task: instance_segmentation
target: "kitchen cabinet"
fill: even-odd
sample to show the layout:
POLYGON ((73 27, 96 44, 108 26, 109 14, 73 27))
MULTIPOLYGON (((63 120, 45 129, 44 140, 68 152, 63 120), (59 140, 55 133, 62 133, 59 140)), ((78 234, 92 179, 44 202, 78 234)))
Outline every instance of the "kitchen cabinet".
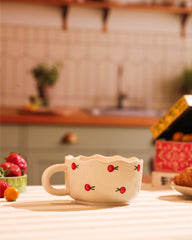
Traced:
POLYGON ((15 152, 22 153, 25 157, 26 155, 26 127, 24 126, 19 125, 15 124, 11 124, 13 125, 0 125, 0 162, 3 162, 5 157, 11 152, 15 152))
MULTIPOLYGON (((51 165, 64 162, 64 156, 69 154, 77 156, 78 155, 90 155, 94 154, 111 155, 121 155, 127 157, 135 156, 144 159, 144 174, 146 175, 150 173, 150 160, 154 155, 154 147, 152 143, 152 136, 148 127, 115 127, 93 126, 81 126, 59 125, 40 125, 36 124, 24 125, 19 125, 1 124, 1 144, 0 149, 1 155, 1 163, 4 157, 10 152, 16 151, 21 153, 27 160, 28 164, 28 184, 33 185, 41 184, 41 176, 45 168, 51 165), (62 140, 65 135, 71 132, 75 133, 78 137, 79 141, 73 144, 67 143, 63 143, 62 140)), ((51 180, 52 184, 60 184, 64 183, 64 177, 63 173, 56 173, 51 180)))

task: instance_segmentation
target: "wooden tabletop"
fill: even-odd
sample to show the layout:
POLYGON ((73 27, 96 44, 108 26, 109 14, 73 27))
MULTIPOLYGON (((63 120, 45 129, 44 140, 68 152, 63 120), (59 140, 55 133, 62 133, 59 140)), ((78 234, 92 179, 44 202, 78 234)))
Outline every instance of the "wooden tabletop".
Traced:
POLYGON ((142 116, 119 116, 103 115, 95 116, 88 113, 82 110, 78 109, 66 109, 61 112, 50 113, 50 114, 35 112, 24 112, 19 109, 15 108, 8 108, 2 107, 0 117, 0 123, 13 124, 45 124, 75 125, 98 126, 118 126, 127 127, 131 126, 146 127, 150 127, 159 120, 160 117, 142 116))
POLYGON ((6 202, 4 198, 0 198, 0 225, 1 239, 6 240, 19 240, 23 239, 32 240, 36 239, 47 240, 59 239, 76 240, 115 240, 140 239, 144 240, 165 239, 183 240, 192 239, 192 198, 185 197, 174 190, 160 190, 152 188, 150 184, 144 184, 138 196, 129 205, 118 207, 108 207, 108 208, 83 205, 78 204, 68 196, 59 197, 50 195, 40 186, 27 186, 27 191, 21 194, 16 202, 6 202))

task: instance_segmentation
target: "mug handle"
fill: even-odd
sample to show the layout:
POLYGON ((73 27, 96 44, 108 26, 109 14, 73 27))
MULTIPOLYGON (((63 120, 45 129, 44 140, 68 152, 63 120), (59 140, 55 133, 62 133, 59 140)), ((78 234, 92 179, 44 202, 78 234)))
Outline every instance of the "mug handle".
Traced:
POLYGON ((45 190, 49 193, 53 195, 62 196, 70 194, 67 187, 60 189, 54 188, 50 183, 50 178, 54 173, 62 171, 67 172, 67 165, 65 164, 56 164, 49 167, 43 172, 42 177, 42 184, 45 190))

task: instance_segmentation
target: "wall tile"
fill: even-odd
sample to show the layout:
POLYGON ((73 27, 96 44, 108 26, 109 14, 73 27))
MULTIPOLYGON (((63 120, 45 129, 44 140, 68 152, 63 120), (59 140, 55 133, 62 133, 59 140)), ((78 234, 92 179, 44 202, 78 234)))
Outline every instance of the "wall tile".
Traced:
POLYGON ((36 34, 35 38, 36 36, 36 41, 39 42, 45 42, 47 39, 47 33, 46 29, 42 28, 37 28, 36 30, 36 34))
POLYGON ((26 51, 26 55, 30 58, 32 59, 36 59, 37 61, 41 58, 42 58, 48 54, 46 53, 48 48, 46 47, 44 43, 40 42, 30 41, 26 43, 26 47, 27 47, 26 51))
POLYGON ((24 50, 24 46, 22 41, 17 41, 7 40, 6 43, 6 50, 5 50, 7 55, 10 56, 15 57, 17 56, 20 57, 18 56, 22 57, 24 50))
POLYGON ((184 39, 174 33, 162 33, 126 32, 122 31, 118 32, 112 31, 104 34, 100 31, 86 30, 71 30, 63 31, 62 29, 49 27, 38 27, 17 25, 10 25, 2 24, 2 47, 1 52, 3 59, 2 63, 3 89, 3 97, 2 102, 6 105, 21 105, 28 100, 29 96, 37 94, 35 82, 30 73, 30 69, 36 64, 42 61, 50 63, 60 60, 63 64, 59 80, 55 87, 55 96, 53 100, 53 104, 85 107, 104 106, 116 106, 117 102, 117 74, 118 66, 122 65, 123 69, 122 86, 122 92, 128 95, 124 106, 137 105, 154 108, 163 108, 169 106, 176 97, 173 86, 174 82, 173 77, 182 71, 183 66, 192 62, 192 36, 188 35, 184 39))

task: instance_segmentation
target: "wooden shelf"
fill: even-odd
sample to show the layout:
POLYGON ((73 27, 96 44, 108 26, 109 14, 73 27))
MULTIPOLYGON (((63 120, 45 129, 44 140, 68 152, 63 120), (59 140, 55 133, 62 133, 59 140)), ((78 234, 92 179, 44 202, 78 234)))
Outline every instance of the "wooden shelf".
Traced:
POLYGON ((185 36, 185 28, 187 20, 189 15, 192 14, 192 7, 167 6, 165 5, 151 5, 145 4, 147 5, 139 4, 122 4, 109 2, 105 2, 89 1, 80 2, 76 0, 1 0, 4 2, 27 3, 40 4, 44 4, 55 5, 63 7, 63 28, 67 30, 67 19, 68 7, 73 6, 81 7, 98 8, 103 10, 103 31, 106 32, 107 30, 107 21, 109 14, 110 9, 118 9, 131 10, 144 11, 161 12, 168 13, 177 14, 181 15, 181 36, 185 36))
POLYGON ((25 0, 3 0, 1 1, 8 2, 18 2, 16 3, 22 2, 26 3, 43 4, 47 4, 63 6, 63 5, 74 6, 84 7, 99 8, 105 8, 112 9, 116 8, 121 9, 128 9, 145 11, 166 12, 170 13, 187 14, 192 14, 192 8, 184 7, 170 6, 156 5, 128 4, 121 4, 109 2, 102 2, 90 1, 80 2, 73 0, 25 0))

